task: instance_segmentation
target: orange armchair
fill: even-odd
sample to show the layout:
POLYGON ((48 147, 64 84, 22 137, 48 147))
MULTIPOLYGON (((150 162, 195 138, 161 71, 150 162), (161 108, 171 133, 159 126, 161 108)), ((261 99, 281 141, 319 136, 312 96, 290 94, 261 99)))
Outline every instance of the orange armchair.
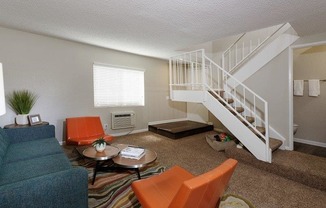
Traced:
POLYGON ((228 159, 219 166, 208 172, 198 176, 193 175, 179 166, 175 166, 159 175, 153 176, 149 178, 136 181, 131 184, 132 188, 139 201, 143 208, 215 208, 219 204, 221 195, 222 196, 238 162, 233 159, 228 159))
POLYGON ((68 144, 81 145, 89 145, 94 141, 99 138, 102 137, 108 142, 113 140, 113 137, 109 135, 105 135, 100 119, 100 117, 96 116, 92 117, 79 117, 67 118, 66 121, 66 126, 67 138, 66 143, 68 144))

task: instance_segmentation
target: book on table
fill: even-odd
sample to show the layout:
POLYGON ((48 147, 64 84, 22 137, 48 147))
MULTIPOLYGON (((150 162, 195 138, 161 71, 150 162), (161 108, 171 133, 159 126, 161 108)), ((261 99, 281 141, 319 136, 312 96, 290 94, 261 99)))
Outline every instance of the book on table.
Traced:
POLYGON ((133 159, 138 160, 142 158, 145 154, 145 153, 144 151, 141 155, 137 156, 133 156, 121 155, 123 158, 133 159))
POLYGON ((122 157, 134 159, 139 159, 145 154, 145 150, 143 148, 135 147, 129 147, 131 146, 127 147, 123 149, 122 149, 120 153, 122 157))

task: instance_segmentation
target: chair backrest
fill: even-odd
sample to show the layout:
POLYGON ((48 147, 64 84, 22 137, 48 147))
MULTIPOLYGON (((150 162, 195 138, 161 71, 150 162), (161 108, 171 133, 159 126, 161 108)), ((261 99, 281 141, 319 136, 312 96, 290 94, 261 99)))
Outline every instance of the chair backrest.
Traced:
POLYGON ((67 142, 70 143, 76 143, 79 145, 83 145, 90 144, 95 140, 101 137, 105 136, 101 121, 99 116, 94 116, 90 117, 81 117, 67 118, 66 120, 67 138, 67 142))
POLYGON ((203 208, 201 207, 210 208, 215 208, 218 203, 221 196, 222 196, 238 162, 233 159, 228 159, 219 166, 212 170, 208 172, 193 178, 184 182, 168 207, 173 208, 188 207, 195 208, 203 208))

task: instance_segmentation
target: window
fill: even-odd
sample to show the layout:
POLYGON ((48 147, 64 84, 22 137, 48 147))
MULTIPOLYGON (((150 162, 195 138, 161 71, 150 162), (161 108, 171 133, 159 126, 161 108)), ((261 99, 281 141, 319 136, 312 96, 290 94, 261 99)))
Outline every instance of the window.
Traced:
POLYGON ((93 67, 94 91, 94 107, 119 106, 144 106, 144 70, 134 69, 123 67, 114 66, 99 64, 94 64, 93 67))

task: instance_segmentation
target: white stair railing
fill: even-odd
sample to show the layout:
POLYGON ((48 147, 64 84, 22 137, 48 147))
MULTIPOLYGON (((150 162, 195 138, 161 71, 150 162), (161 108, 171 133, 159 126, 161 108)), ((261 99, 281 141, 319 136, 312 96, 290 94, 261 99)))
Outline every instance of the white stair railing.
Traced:
POLYGON ((233 72, 237 70, 240 65, 246 61, 249 57, 260 49, 267 42, 279 31, 287 24, 283 24, 267 28, 262 29, 247 33, 242 34, 228 49, 223 52, 222 57, 222 68, 232 74, 233 72))
POLYGON ((258 136, 257 139, 261 139, 265 144, 266 150, 266 154, 270 153, 269 142, 268 104, 266 101, 246 86, 235 78, 228 72, 221 67, 206 56, 203 49, 202 50, 198 50, 171 57, 169 62, 170 68, 170 95, 173 100, 173 90, 185 90, 208 91, 213 94, 221 100, 227 108, 231 110, 235 116, 242 121, 258 136), (245 109, 245 113, 244 114, 237 112, 237 107, 241 107, 245 109), (246 118, 248 116, 255 118, 253 123, 248 122, 246 118), (227 102, 227 99, 233 99, 234 103, 232 105, 227 102), (263 134, 257 127, 262 127, 266 130, 263 134), (220 92, 224 92, 224 97, 220 92))

